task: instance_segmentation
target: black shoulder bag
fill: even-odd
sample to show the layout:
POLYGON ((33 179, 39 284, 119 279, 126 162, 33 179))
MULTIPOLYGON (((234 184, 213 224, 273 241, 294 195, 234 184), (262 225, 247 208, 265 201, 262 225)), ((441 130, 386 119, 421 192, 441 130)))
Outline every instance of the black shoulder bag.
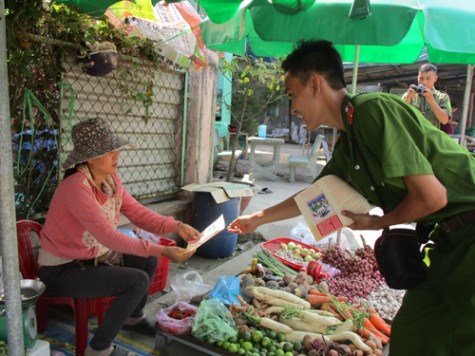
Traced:
MULTIPOLYGON (((424 256, 421 250, 423 239, 420 235, 417 230, 402 228, 395 228, 393 229, 385 228, 380 236, 375 242, 374 251, 379 270, 389 287, 393 289, 409 289, 414 287, 426 279, 426 266, 423 261, 424 256)), ((381 207, 386 214, 387 211, 383 197, 372 175, 356 140, 356 133, 353 131, 355 152, 359 155, 363 167, 370 178, 381 207)))

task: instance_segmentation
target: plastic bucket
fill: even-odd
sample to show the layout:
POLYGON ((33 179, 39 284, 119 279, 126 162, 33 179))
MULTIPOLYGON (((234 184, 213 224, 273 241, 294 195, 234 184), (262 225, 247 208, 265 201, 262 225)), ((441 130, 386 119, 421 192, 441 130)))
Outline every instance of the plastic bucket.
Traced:
POLYGON ((262 138, 266 138, 267 136, 267 126, 264 124, 262 124, 258 126, 258 137, 262 138))
POLYGON ((221 258, 231 256, 235 249, 237 242, 237 234, 228 232, 226 228, 234 219, 238 217, 239 211, 239 198, 233 198, 223 203, 216 203, 211 194, 206 192, 196 192, 194 200, 194 210, 192 224, 197 230, 202 231, 218 218, 222 214, 225 221, 225 229, 210 240, 197 249, 197 254, 203 257, 210 258, 221 258))

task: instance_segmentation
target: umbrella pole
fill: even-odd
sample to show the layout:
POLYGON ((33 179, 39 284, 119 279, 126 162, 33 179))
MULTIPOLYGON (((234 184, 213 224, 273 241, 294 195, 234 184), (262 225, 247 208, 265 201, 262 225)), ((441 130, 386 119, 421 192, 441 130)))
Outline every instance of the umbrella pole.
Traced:
POLYGON ((353 67, 352 82, 352 87, 351 94, 355 95, 356 93, 356 89, 358 73, 359 62, 360 46, 361 45, 356 45, 355 50, 354 63, 353 67))
MULTIPOLYGON (((356 89, 358 72, 359 62, 360 45, 356 45, 355 50, 354 62, 353 69, 352 77, 351 92, 352 95, 356 94, 356 89)), ((336 128, 333 128, 332 137, 332 141, 331 150, 332 152, 335 144, 338 131, 336 128)))
MULTIPOLYGON (((358 72, 359 62, 360 45, 356 45, 355 52, 353 69, 352 78, 352 86, 351 93, 352 95, 356 94, 356 89, 358 72)), ((337 133, 337 129, 333 127, 332 140, 331 151, 333 151, 334 145, 336 141, 337 133)))
POLYGON ((0 78, 2 78, 0 85, 0 200, 0 251, 2 251, 2 270, 0 278, 4 285, 6 297, 6 312, 8 347, 8 354, 13 355, 25 355, 24 342, 20 286, 18 282, 20 278, 18 263, 18 250, 16 236, 14 190, 14 183, 12 155, 9 96, 5 16, 4 0, 0 0, 0 78))
POLYGON ((470 99, 472 84, 474 70, 475 66, 473 65, 467 65, 467 73, 466 84, 464 93, 463 108, 462 116, 459 128, 460 135, 460 144, 465 145, 465 133, 468 114, 470 103, 470 99))

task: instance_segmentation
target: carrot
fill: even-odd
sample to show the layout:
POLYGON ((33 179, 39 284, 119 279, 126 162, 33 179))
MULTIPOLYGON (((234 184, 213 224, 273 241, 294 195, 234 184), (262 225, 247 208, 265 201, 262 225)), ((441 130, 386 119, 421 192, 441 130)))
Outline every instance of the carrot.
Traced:
POLYGON ((370 331, 364 327, 360 327, 357 331, 358 335, 359 335, 363 338, 368 338, 368 337, 370 333, 370 331))
POLYGON ((383 344, 387 344, 389 341, 389 337, 387 336, 382 332, 377 329, 371 322, 368 318, 364 318, 363 321, 363 327, 369 331, 381 340, 383 344))
POLYGON ((325 295, 321 295, 309 294, 308 296, 307 294, 306 300, 313 306, 320 305, 326 303, 330 303, 331 301, 330 297, 329 297, 325 295))
POLYGON ((334 301, 332 300, 336 300, 340 302, 346 302, 348 298, 342 297, 334 297, 329 295, 323 294, 317 294, 309 292, 311 293, 307 295, 306 299, 312 306, 319 305, 325 303, 329 303, 334 301))
POLYGON ((315 289, 311 289, 310 288, 309 293, 313 295, 323 296, 327 296, 327 294, 323 292, 319 291, 315 289))
POLYGON ((365 327, 360 327, 362 328, 358 329, 357 334, 363 338, 368 340, 372 338, 375 339, 376 339, 382 344, 387 344, 389 341, 390 340, 386 337, 381 338, 367 328, 365 327))
POLYGON ((353 315, 350 309, 351 308, 349 308, 342 310, 341 313, 343 317, 345 320, 352 319, 353 317, 353 315))
POLYGON ((368 309, 368 310, 370 314, 369 320, 374 326, 376 328, 385 334, 389 336, 391 332, 391 328, 389 324, 383 319, 381 317, 374 308, 373 308, 368 309))
POLYGON ((339 315, 339 319, 344 320, 346 319, 342 312, 342 308, 341 308, 336 304, 333 302, 329 304, 331 305, 330 306, 334 311, 336 313, 339 315))
POLYGON ((329 312, 335 317, 339 319, 341 319, 341 317, 339 313, 333 309, 332 305, 333 305, 332 303, 328 302, 320 305, 320 310, 326 311, 329 312))

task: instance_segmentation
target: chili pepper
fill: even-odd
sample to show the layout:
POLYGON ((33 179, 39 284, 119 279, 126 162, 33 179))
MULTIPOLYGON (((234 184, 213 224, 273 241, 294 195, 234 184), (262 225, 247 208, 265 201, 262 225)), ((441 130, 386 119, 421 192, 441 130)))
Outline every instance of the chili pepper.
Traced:
POLYGON ((177 308, 172 310, 168 313, 168 316, 174 319, 181 320, 190 317, 194 317, 196 312, 190 309, 181 310, 177 308))

